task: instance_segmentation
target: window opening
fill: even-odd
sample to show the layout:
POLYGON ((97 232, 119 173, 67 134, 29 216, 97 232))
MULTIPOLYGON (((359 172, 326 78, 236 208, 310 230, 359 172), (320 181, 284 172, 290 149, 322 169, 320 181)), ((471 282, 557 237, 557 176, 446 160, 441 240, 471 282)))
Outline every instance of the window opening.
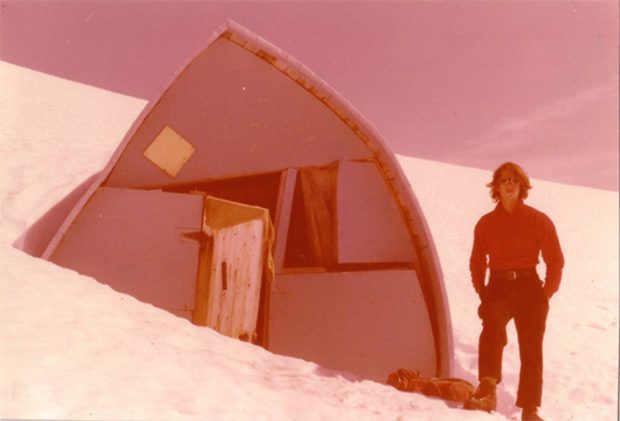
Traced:
POLYGON ((281 175, 279 172, 270 173, 227 179, 208 181, 196 182, 180 185, 164 187, 164 191, 183 193, 189 193, 193 191, 199 191, 215 197, 235 202, 268 209, 272 223, 275 223, 274 218, 276 213, 281 175))

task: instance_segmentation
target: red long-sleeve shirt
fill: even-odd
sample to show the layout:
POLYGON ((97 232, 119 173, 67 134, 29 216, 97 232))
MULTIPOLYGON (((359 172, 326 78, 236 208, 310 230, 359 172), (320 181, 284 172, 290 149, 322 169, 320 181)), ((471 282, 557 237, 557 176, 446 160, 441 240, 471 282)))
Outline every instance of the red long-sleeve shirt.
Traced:
POLYGON ((553 293, 559 289, 564 259, 554 224, 547 215, 520 202, 511 214, 505 211, 499 203, 493 211, 482 216, 475 228, 473 246, 470 261, 470 270, 474 287, 478 292, 484 285, 487 266, 492 270, 514 270, 534 268, 539 262, 540 253, 546 265, 545 288, 548 292, 553 293))

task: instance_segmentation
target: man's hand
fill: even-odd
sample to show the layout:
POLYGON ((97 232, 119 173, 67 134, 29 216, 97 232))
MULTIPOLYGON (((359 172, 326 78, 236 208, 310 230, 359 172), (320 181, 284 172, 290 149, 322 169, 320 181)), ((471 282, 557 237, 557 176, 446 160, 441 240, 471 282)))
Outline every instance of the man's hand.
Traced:
POLYGON ((543 287, 544 292, 547 298, 547 299, 551 299, 551 298, 555 292, 550 289, 546 283, 545 284, 543 287))
POLYGON ((473 278, 472 281, 472 283, 475 291, 478 296, 481 297, 481 295, 485 287, 484 282, 480 283, 474 282, 473 278))

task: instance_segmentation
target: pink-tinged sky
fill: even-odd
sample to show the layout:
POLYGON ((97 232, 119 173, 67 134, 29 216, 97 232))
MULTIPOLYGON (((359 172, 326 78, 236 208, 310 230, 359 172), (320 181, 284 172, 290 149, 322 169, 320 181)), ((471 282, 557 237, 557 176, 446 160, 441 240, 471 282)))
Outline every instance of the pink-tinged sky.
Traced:
POLYGON ((358 2, 344 1, 304 2, 110 1, 0 1, 0 59, 61 77, 151 100, 183 63, 200 49, 212 32, 228 19, 236 21, 301 61, 357 108, 379 132, 394 152, 434 160, 490 169, 509 159, 522 164, 532 177, 618 191, 619 121, 618 92, 619 11, 617 1, 522 1, 358 2))

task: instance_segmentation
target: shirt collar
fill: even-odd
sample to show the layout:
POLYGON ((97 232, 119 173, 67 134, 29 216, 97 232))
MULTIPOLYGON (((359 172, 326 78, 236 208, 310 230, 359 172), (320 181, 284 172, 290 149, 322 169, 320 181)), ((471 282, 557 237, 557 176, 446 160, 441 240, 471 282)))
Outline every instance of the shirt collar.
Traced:
POLYGON ((501 206, 501 202, 498 202, 495 208, 495 212, 505 215, 510 216, 514 215, 518 215, 522 213, 525 205, 524 204, 522 200, 520 200, 517 204, 512 214, 510 214, 501 206))

